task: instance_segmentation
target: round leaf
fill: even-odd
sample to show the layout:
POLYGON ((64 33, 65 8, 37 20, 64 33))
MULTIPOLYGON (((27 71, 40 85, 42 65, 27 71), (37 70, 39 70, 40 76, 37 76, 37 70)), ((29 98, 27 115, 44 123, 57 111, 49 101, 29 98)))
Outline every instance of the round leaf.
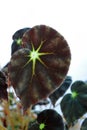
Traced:
POLYGON ((22 39, 23 34, 28 30, 30 30, 30 28, 24 28, 17 30, 13 35, 12 37, 13 41, 13 42, 11 46, 11 55, 16 51, 19 49, 23 48, 22 47, 21 45, 22 39))
POLYGON ((73 83, 71 87, 71 89, 72 93, 76 93, 77 96, 76 97, 81 104, 87 109, 87 84, 85 82, 81 81, 77 81, 73 83))
POLYGON ((40 126, 42 126, 40 125, 44 126, 44 130, 64 130, 64 124, 62 118, 55 110, 50 109, 42 111, 40 114, 38 114, 37 120, 40 126))
POLYGON ((74 122, 75 121, 81 117, 85 112, 86 114, 86 110, 78 100, 77 98, 73 98, 72 95, 73 94, 66 94, 63 98, 61 102, 61 109, 66 120, 68 124, 68 125, 72 125, 74 122))
POLYGON ((39 25, 41 26, 36 26, 34 27, 30 30, 24 33, 22 40, 22 46, 26 48, 24 48, 19 50, 13 54, 10 62, 9 69, 10 77, 12 84, 24 107, 24 109, 26 109, 32 104, 34 104, 40 100, 47 97, 55 88, 60 86, 60 85, 63 81, 64 80, 69 68, 71 58, 70 49, 66 41, 63 37, 62 35, 61 35, 55 30, 49 27, 44 25, 39 25))

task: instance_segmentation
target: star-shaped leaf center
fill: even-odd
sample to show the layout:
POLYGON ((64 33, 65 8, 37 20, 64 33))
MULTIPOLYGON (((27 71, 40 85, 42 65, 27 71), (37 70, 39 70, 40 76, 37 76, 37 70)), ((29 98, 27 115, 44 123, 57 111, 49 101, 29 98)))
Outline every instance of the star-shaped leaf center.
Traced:
POLYGON ((39 126, 39 129, 42 130, 45 128, 45 124, 43 123, 42 122, 39 126))
POLYGON ((29 64, 32 60, 32 76, 35 75, 35 68, 37 59, 40 63, 41 63, 46 67, 47 67, 45 63, 42 61, 41 56, 52 54, 54 53, 44 52, 40 52, 40 50, 44 42, 45 41, 41 41, 41 42, 38 48, 35 50, 33 43, 31 43, 32 45, 32 50, 30 51, 28 56, 26 56, 30 58, 29 59, 25 65, 29 64))

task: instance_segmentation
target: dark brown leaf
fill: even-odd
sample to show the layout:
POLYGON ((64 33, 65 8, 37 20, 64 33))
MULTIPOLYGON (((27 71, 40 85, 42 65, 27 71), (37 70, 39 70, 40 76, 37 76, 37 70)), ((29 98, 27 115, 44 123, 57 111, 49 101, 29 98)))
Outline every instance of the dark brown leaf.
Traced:
POLYGON ((10 75, 10 79, 15 90, 17 95, 20 98, 25 110, 32 104, 34 104, 40 100, 47 97, 54 89, 60 86, 60 85, 63 81, 64 80, 69 68, 71 58, 70 49, 66 41, 61 34, 60 34, 55 30, 49 27, 44 25, 39 25, 41 26, 36 26, 34 27, 30 30, 24 33, 22 40, 22 45, 24 48, 19 50, 13 54, 13 55, 10 62, 9 69, 10 75))

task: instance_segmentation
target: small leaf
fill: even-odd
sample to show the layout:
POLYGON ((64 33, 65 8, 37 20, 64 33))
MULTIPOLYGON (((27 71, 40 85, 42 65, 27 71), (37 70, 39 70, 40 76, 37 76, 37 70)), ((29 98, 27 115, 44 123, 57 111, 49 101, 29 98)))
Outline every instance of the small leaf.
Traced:
POLYGON ((40 126, 42 125, 40 124, 44 124, 44 129, 41 130, 64 130, 64 124, 62 118, 56 111, 51 109, 46 109, 48 110, 45 110, 38 114, 37 120, 40 126))
POLYGON ((12 37, 13 41, 12 45, 11 46, 11 55, 18 50, 22 48, 22 44, 21 46, 22 41, 22 37, 24 33, 28 30, 30 30, 30 28, 25 28, 18 30, 14 33, 12 37))
POLYGON ((32 123, 32 125, 29 124, 29 129, 27 130, 64 130, 64 124, 62 118, 56 111, 51 109, 46 109, 48 110, 44 110, 37 115, 37 119, 36 122, 32 123))
POLYGON ((87 84, 85 82, 81 81, 76 81, 76 83, 75 81, 71 87, 72 94, 73 92, 77 93, 77 96, 78 100, 86 109, 87 111, 87 84))
POLYGON ((61 102, 61 109, 66 120, 68 124, 68 125, 72 125, 74 122, 75 121, 79 119, 85 112, 86 114, 86 110, 78 100, 77 98, 73 98, 72 95, 73 94, 66 94, 63 98, 61 102))
POLYGON ((63 98, 61 102, 61 109, 66 120, 69 125, 73 125, 71 124, 75 123, 73 122, 77 120, 87 112, 87 84, 85 82, 81 81, 77 81, 73 83, 71 87, 71 92, 73 93, 69 94, 66 94, 63 98))

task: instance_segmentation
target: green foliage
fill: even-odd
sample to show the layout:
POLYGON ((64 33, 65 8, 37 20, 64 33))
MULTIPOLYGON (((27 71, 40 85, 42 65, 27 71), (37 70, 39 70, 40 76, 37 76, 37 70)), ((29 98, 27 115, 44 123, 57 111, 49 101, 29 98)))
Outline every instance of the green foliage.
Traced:
MULTIPOLYGON (((13 40, 11 48, 11 58, 7 65, 0 71, 0 89, 1 109, 2 107, 0 118, 0 129, 3 130, 63 130, 65 129, 64 124, 66 121, 66 129, 68 129, 79 119, 87 112, 87 85, 85 82, 81 81, 77 81, 72 84, 72 86, 71 83, 72 82, 72 78, 67 76, 67 73, 70 65, 71 59, 71 54, 70 49, 67 43, 67 42, 61 34, 54 29, 48 26, 44 25, 37 25, 30 29, 31 28, 24 28, 17 31, 13 34, 12 38, 13 40), (40 104, 39 103, 39 101, 44 100, 49 97, 54 108, 56 102, 62 95, 63 97, 60 103, 61 109, 64 117, 63 117, 58 113, 55 110, 51 109, 44 110, 40 112, 36 115, 37 114, 32 113, 32 105, 40 104), (11 85, 14 89, 16 93, 17 97, 19 97, 20 101, 17 101, 13 93, 11 92, 7 92, 7 87, 10 87, 11 85), (70 84, 71 86, 71 93, 64 95, 66 91, 70 86, 70 84)), ((82 124, 81 129, 82 130, 86 130, 87 126, 87 120, 86 118, 82 124)))
POLYGON ((36 122, 32 123, 31 128, 30 126, 28 130, 64 130, 64 125, 61 115, 60 117, 60 113, 59 115, 55 110, 50 109, 46 109, 48 110, 44 110, 37 115, 37 117, 36 122))
POLYGON ((66 94, 63 98, 61 102, 61 109, 68 124, 68 125, 72 125, 75 121, 82 117, 87 111, 87 84, 85 82, 81 81, 77 81, 73 83, 71 87, 71 93, 66 94))

